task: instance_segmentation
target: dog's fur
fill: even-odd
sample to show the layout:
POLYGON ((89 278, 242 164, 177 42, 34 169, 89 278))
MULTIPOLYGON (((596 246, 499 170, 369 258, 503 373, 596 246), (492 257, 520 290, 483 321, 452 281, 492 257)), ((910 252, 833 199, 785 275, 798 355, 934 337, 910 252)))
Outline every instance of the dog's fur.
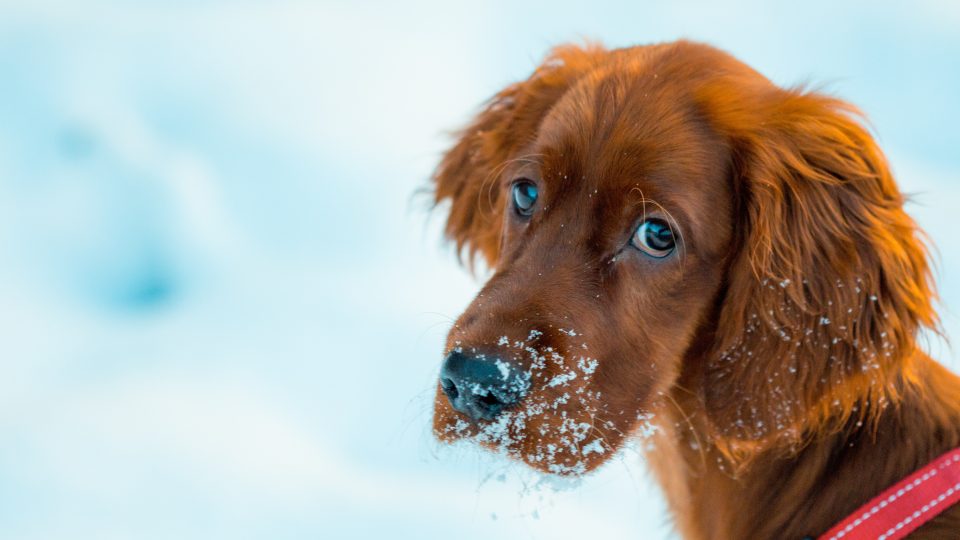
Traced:
MULTIPOLYGON (((579 474, 597 467, 643 424, 649 428, 648 460, 666 492, 678 530, 688 539, 794 539, 820 534, 881 491, 960 442, 960 379, 929 358, 918 346, 918 333, 938 331, 933 288, 921 232, 903 209, 904 200, 879 149, 847 103, 804 89, 782 89, 731 56, 703 44, 679 42, 614 50, 594 46, 557 48, 529 78, 498 93, 446 154, 435 176, 435 200, 450 203, 446 232, 471 259, 478 253, 495 272, 452 330, 446 348, 494 355, 527 372, 531 385, 522 406, 501 422, 473 422, 454 410, 438 386, 433 429, 443 441, 472 436, 544 471, 579 474), (669 222, 679 240, 675 255, 655 261, 627 243, 640 220, 651 214, 669 222), (530 178, 541 189, 537 210, 527 221, 511 209, 510 185, 517 177, 530 178)), ((914 538, 960 538, 959 505, 918 530, 914 538)))

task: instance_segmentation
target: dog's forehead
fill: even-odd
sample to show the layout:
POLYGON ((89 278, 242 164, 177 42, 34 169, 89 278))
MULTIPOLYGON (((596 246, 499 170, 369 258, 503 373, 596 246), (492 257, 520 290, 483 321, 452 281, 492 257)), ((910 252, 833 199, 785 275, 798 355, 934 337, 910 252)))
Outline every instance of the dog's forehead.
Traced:
POLYGON ((653 202, 671 213, 696 235, 705 235, 731 207, 728 165, 730 153, 726 144, 698 115, 688 89, 638 70, 588 73, 560 99, 542 123, 536 137, 535 151, 540 157, 543 179, 558 197, 577 200, 577 204, 604 205, 607 219, 618 214, 629 219, 636 206, 653 202), (618 206, 618 212, 609 211, 618 206))

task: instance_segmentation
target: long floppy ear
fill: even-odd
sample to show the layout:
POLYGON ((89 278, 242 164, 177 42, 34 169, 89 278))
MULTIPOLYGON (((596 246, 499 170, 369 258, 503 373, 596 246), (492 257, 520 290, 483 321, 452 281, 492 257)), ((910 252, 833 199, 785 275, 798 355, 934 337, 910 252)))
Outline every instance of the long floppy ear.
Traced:
POLYGON ((541 65, 527 80, 509 86, 493 97, 469 126, 460 133, 457 144, 446 153, 433 177, 435 203, 449 200, 451 205, 446 225, 446 236, 456 242, 458 253, 466 251, 472 263, 478 251, 492 269, 498 261, 503 211, 497 176, 512 158, 523 157, 518 152, 535 139, 537 130, 551 108, 576 80, 603 59, 608 53, 598 45, 580 47, 568 45, 554 48, 541 65))
POLYGON ((740 241, 739 251, 730 263, 726 293, 720 309, 716 347, 707 362, 701 393, 717 445, 736 461, 745 461, 758 450, 777 445, 791 449, 812 437, 843 428, 848 422, 868 421, 897 398, 911 378, 911 359, 920 327, 936 329, 938 323, 931 304, 935 296, 918 225, 903 211, 904 200, 876 143, 857 121, 858 112, 843 102, 817 94, 769 88, 747 100, 740 95, 719 108, 717 123, 735 141, 740 241))

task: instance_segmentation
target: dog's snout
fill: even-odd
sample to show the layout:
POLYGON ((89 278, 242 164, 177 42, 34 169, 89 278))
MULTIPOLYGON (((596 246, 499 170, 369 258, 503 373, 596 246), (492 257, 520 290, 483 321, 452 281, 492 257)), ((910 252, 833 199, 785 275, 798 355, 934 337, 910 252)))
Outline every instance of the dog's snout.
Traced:
POLYGON ((454 409, 476 420, 492 420, 504 410, 518 403, 523 397, 529 385, 529 381, 517 367, 496 357, 478 356, 469 356, 459 352, 452 352, 444 361, 440 375, 441 387, 454 409))

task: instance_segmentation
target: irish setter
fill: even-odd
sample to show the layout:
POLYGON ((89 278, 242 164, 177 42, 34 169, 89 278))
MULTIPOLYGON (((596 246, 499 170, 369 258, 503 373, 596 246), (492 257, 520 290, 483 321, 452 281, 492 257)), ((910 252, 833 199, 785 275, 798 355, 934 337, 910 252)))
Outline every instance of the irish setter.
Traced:
MULTIPOLYGON (((494 273, 449 333, 435 401, 434 432, 443 442, 470 438, 545 472, 577 476, 598 467, 639 431, 649 433, 648 460, 664 490, 678 530, 687 539, 797 539, 818 535, 883 490, 947 450, 960 446, 960 379, 920 350, 917 334, 938 331, 934 291, 921 231, 903 209, 904 201, 884 157, 850 104, 803 88, 780 89, 752 68, 709 46, 684 41, 612 50, 593 45, 557 47, 530 77, 499 92, 463 132, 434 175, 436 202, 450 204, 446 233, 472 262, 478 253, 494 273)), ((915 538, 960 538, 960 506, 955 506, 915 532, 915 538)))

